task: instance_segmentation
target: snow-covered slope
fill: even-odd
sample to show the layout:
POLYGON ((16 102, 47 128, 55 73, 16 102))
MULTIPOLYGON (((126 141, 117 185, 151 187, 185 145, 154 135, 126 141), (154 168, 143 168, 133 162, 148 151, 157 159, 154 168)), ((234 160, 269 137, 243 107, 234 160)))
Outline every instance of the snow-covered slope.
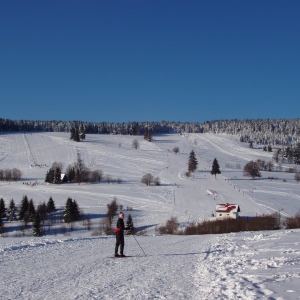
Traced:
POLYGON ((126 254, 138 257, 122 259, 107 258, 113 254, 114 237, 93 237, 79 222, 67 237, 50 229, 45 237, 33 238, 30 232, 21 237, 17 237, 19 228, 17 222, 4 225, 9 228, 8 237, 0 239, 1 254, 1 298, 6 299, 219 299, 254 299, 267 297, 277 299, 298 299, 300 278, 299 231, 287 231, 231 234, 219 236, 155 236, 155 226, 163 223, 172 216, 177 216, 182 228, 189 222, 211 218, 217 203, 239 203, 242 216, 255 216, 280 211, 283 216, 293 215, 300 209, 300 185, 293 180, 293 175, 285 172, 264 172, 260 181, 243 177, 242 167, 251 159, 271 160, 271 154, 258 149, 250 149, 247 144, 240 143, 237 137, 225 135, 197 134, 179 135, 158 135, 151 144, 139 137, 140 149, 132 149, 133 136, 99 135, 88 135, 84 142, 76 143, 69 140, 69 133, 1 133, 0 138, 0 169, 17 167, 23 171, 22 182, 0 182, 0 196, 4 198, 7 206, 12 197, 18 205, 24 194, 33 199, 36 205, 52 196, 57 207, 63 207, 68 197, 75 198, 82 210, 92 216, 92 231, 97 230, 111 200, 116 197, 125 212, 125 218, 130 213, 136 228, 147 233, 136 237, 147 254, 145 258, 133 237, 126 237, 126 254), (45 174, 54 161, 63 162, 64 167, 75 162, 79 152, 88 168, 99 169, 115 178, 122 178, 122 184, 102 182, 95 184, 69 184, 53 185, 44 183, 45 174), (195 151, 199 163, 197 171, 189 179, 185 175, 188 157, 191 150, 195 151), (162 185, 147 187, 140 182, 142 175, 148 172, 160 177, 162 185), (218 158, 222 173, 215 178, 210 173, 213 158, 218 158), (176 145, 181 152, 175 155, 172 150, 176 145), (207 190, 214 190, 217 195, 213 195, 207 190), (270 181, 271 176, 279 179, 270 181), (132 207, 132 211, 127 211, 127 207, 132 207))

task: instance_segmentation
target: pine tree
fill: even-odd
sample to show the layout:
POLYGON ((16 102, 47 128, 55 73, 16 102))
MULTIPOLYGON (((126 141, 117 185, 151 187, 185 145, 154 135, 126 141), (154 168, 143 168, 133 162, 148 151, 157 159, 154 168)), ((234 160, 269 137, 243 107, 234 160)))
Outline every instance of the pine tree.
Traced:
POLYGON ((64 211, 63 212, 63 216, 64 222, 68 223, 73 222, 78 220, 80 216, 80 211, 77 203, 75 199, 73 200, 69 197, 67 200, 64 211))
POLYGON ((79 129, 79 136, 81 140, 84 140, 85 138, 85 127, 84 129, 83 123, 81 123, 79 129))
POLYGON ((44 222, 45 218, 46 220, 47 212, 47 207, 44 201, 43 203, 39 204, 37 208, 37 214, 39 214, 41 222, 45 223, 44 222))
POLYGON ((26 210, 25 217, 26 221, 31 222, 32 222, 36 213, 35 207, 33 201, 33 199, 30 199, 27 211, 26 210))
POLYGON ((211 174, 214 175, 215 175, 215 180, 216 178, 216 174, 221 174, 221 173, 220 169, 219 164, 216 158, 215 158, 213 162, 212 167, 211 174))
POLYGON ((80 216, 80 212, 79 207, 76 200, 74 198, 72 208, 72 215, 73 221, 75 221, 79 220, 80 216))
POLYGON ((52 168, 50 168, 47 172, 45 178, 45 182, 52 183, 54 183, 55 179, 55 170, 52 168))
POLYGON ((42 235, 42 233, 41 222, 40 217, 38 213, 36 213, 33 218, 33 222, 32 226, 33 236, 38 237, 42 235))
POLYGON ((55 180, 54 173, 55 173, 53 168, 50 168, 49 173, 49 183, 54 183, 54 178, 55 180))
POLYGON ((13 199, 11 199, 7 213, 7 219, 10 221, 12 221, 16 219, 16 215, 17 209, 15 203, 13 199))
POLYGON ((5 209, 5 203, 3 198, 1 198, 0 201, 0 219, 3 215, 4 217, 5 211, 6 207, 5 209))
POLYGON ((134 228, 134 227, 131 215, 129 213, 126 223, 126 227, 129 228, 129 232, 133 232, 134 228))
POLYGON ((150 142, 152 142, 152 137, 151 133, 147 127, 145 128, 144 139, 150 142))
POLYGON ((78 128, 75 128, 75 135, 73 140, 77 142, 81 141, 80 140, 79 132, 78 128))
POLYGON ((69 223, 72 222, 72 198, 69 197, 66 202, 66 203, 63 213, 63 219, 65 223, 69 223))
POLYGON ((188 161, 188 171, 190 172, 194 172, 197 168, 198 163, 196 158, 195 155, 194 151, 192 150, 190 153, 190 155, 188 161))
POLYGON ((24 195, 21 201, 19 213, 19 218, 20 220, 24 220, 26 211, 28 210, 29 204, 28 198, 25 194, 25 197, 24 195))
POLYGON ((2 233, 2 229, 4 226, 4 225, 1 215, 0 218, 0 233, 2 233))
POLYGON ((48 170, 45 176, 45 182, 49 182, 47 183, 51 182, 49 180, 49 172, 48 170))
POLYGON ((75 136, 75 129, 72 127, 70 130, 70 139, 73 140, 74 140, 75 136))
POLYGON ((50 214, 54 212, 55 212, 56 208, 55 209, 55 204, 53 199, 51 195, 47 203, 47 207, 46 210, 47 208, 47 213, 51 213, 50 214))
POLYGON ((58 184, 62 183, 61 182, 61 172, 60 168, 56 168, 54 171, 53 178, 54 176, 53 181, 53 183, 58 184))

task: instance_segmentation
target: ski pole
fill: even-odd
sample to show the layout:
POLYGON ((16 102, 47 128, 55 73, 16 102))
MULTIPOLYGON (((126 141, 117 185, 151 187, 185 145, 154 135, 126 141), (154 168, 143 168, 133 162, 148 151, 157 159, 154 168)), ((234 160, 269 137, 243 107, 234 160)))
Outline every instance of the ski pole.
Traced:
POLYGON ((133 234, 132 235, 133 237, 139 246, 140 248, 143 252, 145 256, 147 256, 143 249, 133 234))

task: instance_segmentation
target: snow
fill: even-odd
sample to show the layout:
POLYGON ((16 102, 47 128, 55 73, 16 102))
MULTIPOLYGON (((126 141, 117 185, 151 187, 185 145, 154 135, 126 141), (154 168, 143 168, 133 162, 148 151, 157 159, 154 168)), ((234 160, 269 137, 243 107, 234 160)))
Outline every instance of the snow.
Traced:
POLYGON ((235 203, 241 208, 240 216, 252 216, 278 212, 283 216, 292 216, 300 209, 300 185, 293 180, 294 174, 283 172, 262 172, 263 176, 259 181, 243 177, 242 170, 237 167, 253 159, 271 160, 272 153, 267 153, 259 149, 251 149, 234 136, 209 134, 163 135, 154 136, 152 144, 139 137, 140 149, 132 149, 133 136, 97 135, 87 135, 84 142, 76 143, 69 140, 69 133, 1 133, 0 138, 0 169, 18 167, 24 174, 21 182, 0 182, 0 196, 4 198, 7 206, 12 197, 18 205, 24 194, 33 199, 36 205, 52 196, 57 207, 61 208, 69 197, 75 198, 80 208, 92 216, 92 231, 88 232, 80 222, 65 235, 50 230, 45 237, 34 238, 30 232, 25 232, 25 236, 19 237, 18 222, 4 224, 9 229, 8 236, 0 239, 0 283, 1 299, 299 299, 300 269, 300 230, 287 230, 237 233, 218 235, 186 236, 168 236, 155 234, 155 226, 162 224, 172 216, 177 216, 182 229, 191 221, 200 221, 211 218, 218 203, 235 203), (115 197, 124 208, 125 219, 130 212, 136 228, 144 233, 140 235, 125 237, 125 254, 133 257, 113 259, 115 236, 92 236, 90 232, 96 231, 107 210, 106 206, 115 197), (53 185, 44 183, 45 174, 54 161, 63 162, 65 168, 76 160, 78 152, 82 156, 86 165, 92 169, 99 169, 115 178, 122 178, 122 184, 101 182, 96 184, 69 184, 53 185), (197 171, 188 179, 185 175, 190 150, 194 150, 199 163, 197 171), (163 185, 147 187, 139 182, 146 172, 160 177, 163 185), (215 177, 210 174, 213 158, 218 158, 222 174, 215 177), (181 152, 176 154, 171 151, 176 145, 181 152), (226 162, 230 162, 231 168, 226 168, 226 162), (270 181, 271 176, 279 178, 270 181), (145 257, 139 246, 146 252, 145 257))

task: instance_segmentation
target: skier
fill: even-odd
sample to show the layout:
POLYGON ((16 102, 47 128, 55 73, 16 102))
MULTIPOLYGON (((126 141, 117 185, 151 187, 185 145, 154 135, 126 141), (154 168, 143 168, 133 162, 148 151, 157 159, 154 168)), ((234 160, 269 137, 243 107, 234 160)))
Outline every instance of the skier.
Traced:
POLYGON ((124 252, 123 254, 125 242, 124 241, 124 230, 128 230, 131 228, 125 227, 124 222, 124 213, 122 212, 119 213, 119 218, 117 222, 117 227, 115 228, 116 236, 115 255, 115 257, 125 257, 124 252), (118 249, 120 245, 120 256, 118 253, 118 249))

